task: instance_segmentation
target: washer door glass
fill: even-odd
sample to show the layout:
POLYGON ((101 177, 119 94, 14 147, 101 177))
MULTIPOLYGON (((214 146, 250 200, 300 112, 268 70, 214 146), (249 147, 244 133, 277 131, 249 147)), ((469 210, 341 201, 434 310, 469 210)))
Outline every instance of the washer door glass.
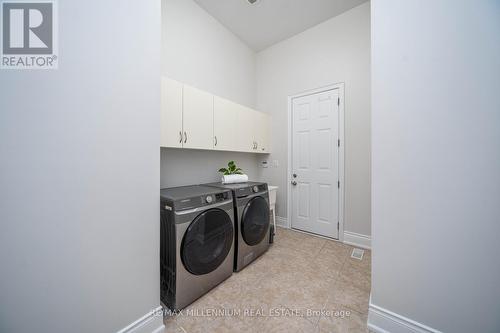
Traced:
POLYGON ((233 224, 228 214, 224 211, 220 209, 210 209, 197 216, 191 223, 185 233, 183 239, 181 246, 181 258, 184 265, 187 270, 194 275, 200 275, 210 273, 220 266, 230 252, 234 236, 234 231, 233 224))
POLYGON ((263 240, 267 233, 270 221, 269 207, 267 201, 263 197, 257 196, 248 202, 243 211, 241 222, 241 231, 243 239, 248 245, 253 246, 259 244, 263 240))

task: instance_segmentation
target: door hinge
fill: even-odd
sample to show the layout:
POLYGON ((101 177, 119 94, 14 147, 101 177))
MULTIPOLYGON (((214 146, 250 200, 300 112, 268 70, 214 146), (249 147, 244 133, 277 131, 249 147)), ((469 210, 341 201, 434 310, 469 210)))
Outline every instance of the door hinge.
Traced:
POLYGON ((339 230, 339 222, 338 220, 337 227, 338 232, 339 230))
POLYGON ((340 104, 340 98, 338 96, 338 107, 340 104))
POLYGON ((336 182, 338 183, 338 188, 340 188, 340 181, 336 182))
POLYGON ((338 147, 340 147, 340 139, 338 139, 338 147))

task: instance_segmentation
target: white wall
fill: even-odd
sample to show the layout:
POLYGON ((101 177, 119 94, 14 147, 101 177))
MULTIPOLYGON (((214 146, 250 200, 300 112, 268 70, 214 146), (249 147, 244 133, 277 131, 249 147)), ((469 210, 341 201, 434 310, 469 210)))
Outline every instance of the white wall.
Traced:
POLYGON ((0 254, 1 269, 0 288, 0 332, 114 332, 124 327, 159 305, 159 234, 158 212, 160 77, 160 2, 96 0, 83 2, 59 1, 59 69, 51 71, 41 70, 1 70, 0 77, 0 254))
POLYGON ((498 256, 500 252, 500 116, 500 2, 496 1, 451 0, 429 1, 372 0, 372 7, 372 181, 373 264, 372 285, 372 303, 443 332, 500 332, 500 327, 500 268, 498 256))
MULTIPOLYGON (((255 107, 256 84, 255 75, 255 53, 215 19, 200 7, 193 0, 162 0, 162 75, 190 85, 250 107, 255 107)), ((233 158, 239 164, 245 164, 244 171, 251 175, 255 175, 259 173, 257 156, 250 154, 240 154, 224 152, 213 152, 209 154, 202 151, 189 150, 188 153, 178 152, 172 149, 161 149, 161 187, 193 184, 208 181, 215 181, 219 179, 217 170, 233 158)))
POLYGON ((286 218, 287 212, 286 197, 288 152, 287 148, 287 97, 308 90, 345 81, 345 230, 367 235, 371 235, 370 226, 370 4, 366 3, 357 7, 258 53, 257 58, 257 105, 260 110, 270 113, 273 117, 272 132, 273 152, 269 160, 279 160, 279 167, 265 169, 263 173, 264 179, 280 187, 277 203, 277 214, 286 218))
POLYGON ((221 180, 221 174, 217 171, 222 167, 227 167, 227 163, 230 159, 236 161, 238 166, 242 168, 249 177, 249 179, 258 180, 261 178, 260 170, 257 166, 260 160, 265 158, 248 153, 224 152, 218 151, 166 148, 161 148, 161 188, 169 187, 213 182, 221 180))

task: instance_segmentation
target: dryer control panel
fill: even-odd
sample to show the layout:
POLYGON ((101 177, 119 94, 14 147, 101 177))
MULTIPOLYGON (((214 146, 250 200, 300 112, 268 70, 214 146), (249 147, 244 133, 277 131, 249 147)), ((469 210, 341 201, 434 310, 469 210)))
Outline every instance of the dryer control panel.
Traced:
POLYGON ((265 192, 268 190, 266 182, 261 184, 256 184, 251 186, 238 188, 235 192, 237 197, 244 197, 253 194, 265 192))

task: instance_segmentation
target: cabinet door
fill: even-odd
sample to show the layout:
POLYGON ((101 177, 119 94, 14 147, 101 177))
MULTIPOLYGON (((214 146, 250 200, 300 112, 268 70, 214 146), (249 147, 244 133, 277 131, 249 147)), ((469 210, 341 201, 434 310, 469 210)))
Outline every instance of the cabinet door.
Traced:
POLYGON ((183 145, 184 148, 206 149, 213 149, 213 95, 208 93, 186 85, 184 85, 183 94, 183 136, 184 134, 183 145))
POLYGON ((219 150, 226 150, 233 151, 238 150, 236 139, 237 135, 238 107, 240 106, 235 103, 216 96, 214 96, 214 149, 219 150))
POLYGON ((237 136, 236 140, 237 144, 237 150, 245 152, 256 152, 255 145, 254 125, 255 123, 255 111, 249 108, 239 105, 238 104, 237 117, 237 136))
POLYGON ((183 86, 181 83, 162 77, 161 84, 161 120, 160 118, 161 133, 160 146, 165 147, 182 147, 182 119, 183 105, 182 107, 183 99, 183 86))
POLYGON ((261 112, 255 112, 258 114, 255 118, 254 129, 256 138, 255 139, 257 148, 256 151, 260 153, 270 153, 270 146, 269 148, 270 141, 270 117, 268 114, 261 112))

